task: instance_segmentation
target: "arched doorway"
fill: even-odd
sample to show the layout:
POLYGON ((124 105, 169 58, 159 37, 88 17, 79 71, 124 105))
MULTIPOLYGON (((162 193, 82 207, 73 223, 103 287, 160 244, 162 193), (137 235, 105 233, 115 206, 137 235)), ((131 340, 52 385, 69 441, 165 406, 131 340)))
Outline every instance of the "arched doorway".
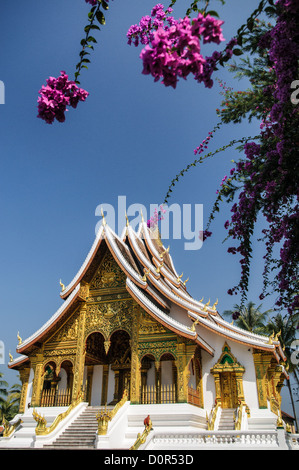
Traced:
POLYGON ((111 335, 110 341, 110 345, 108 353, 108 360, 111 365, 111 370, 114 371, 114 396, 111 404, 115 404, 120 401, 122 397, 125 389, 128 393, 128 397, 130 397, 131 366, 131 357, 130 336, 126 331, 122 330, 118 330, 111 335))
POLYGON ((221 356, 215 366, 211 369, 211 373, 214 375, 215 381, 216 398, 215 399, 216 403, 220 403, 222 408, 237 408, 239 402, 244 401, 243 382, 243 375, 246 369, 238 363, 236 358, 231 352, 229 345, 225 342, 223 347, 221 356))
POLYGON ((130 394, 131 359, 130 336, 125 330, 116 330, 107 341, 101 332, 94 332, 89 335, 86 340, 85 359, 85 375, 84 382, 86 385, 86 396, 89 403, 97 405, 103 405, 107 404, 112 405, 116 404, 122 398, 125 388, 130 394))

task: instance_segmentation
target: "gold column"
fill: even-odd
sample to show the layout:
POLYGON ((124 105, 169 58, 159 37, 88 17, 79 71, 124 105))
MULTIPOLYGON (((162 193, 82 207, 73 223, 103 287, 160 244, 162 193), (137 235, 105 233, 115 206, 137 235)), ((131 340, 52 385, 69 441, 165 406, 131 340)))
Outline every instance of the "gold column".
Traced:
POLYGON ((134 301, 133 305, 132 318, 132 334, 130 342, 131 350, 131 363, 130 386, 130 396, 129 398, 132 403, 136 404, 140 402, 140 389, 141 377, 140 364, 138 352, 139 332, 139 320, 140 316, 139 307, 134 301))
POLYGON ((21 370, 20 371, 20 379, 22 383, 21 395, 20 400, 19 413, 24 413, 25 411, 26 398, 27 394, 29 377, 30 373, 30 368, 25 368, 21 370))
POLYGON ((264 351, 254 350, 253 353, 253 357, 255 368, 256 376, 257 390, 258 394, 259 408, 267 408, 267 386, 268 388, 267 371, 269 366, 271 362, 272 355, 262 352, 264 351))
POLYGON ((156 401, 157 403, 161 403, 161 362, 159 361, 155 361, 155 378, 156 396, 156 401))
POLYGON ((218 372, 214 372, 213 375, 214 375, 215 383, 215 403, 220 403, 221 405, 221 390, 220 377, 220 373, 218 372))
POLYGON ((83 390, 83 379, 84 375, 85 355, 85 343, 84 345, 85 328, 86 306, 84 306, 80 312, 78 329, 77 342, 77 346, 75 362, 74 371, 73 384, 72 401, 75 401, 78 397, 79 393, 83 390))
POLYGON ((177 356, 178 358, 176 362, 177 370, 177 398, 179 403, 187 402, 188 394, 187 385, 188 387, 189 373, 187 360, 186 353, 186 346, 184 342, 182 342, 181 338, 178 338, 177 349, 177 356))
POLYGON ((32 390, 31 407, 35 407, 40 406, 41 393, 42 389, 43 381, 43 354, 40 353, 35 356, 36 357, 32 359, 32 365, 34 372, 34 376, 32 390))
POLYGON ((235 372, 236 381, 237 391, 237 399, 243 402, 245 401, 243 385, 243 373, 245 372, 235 372))

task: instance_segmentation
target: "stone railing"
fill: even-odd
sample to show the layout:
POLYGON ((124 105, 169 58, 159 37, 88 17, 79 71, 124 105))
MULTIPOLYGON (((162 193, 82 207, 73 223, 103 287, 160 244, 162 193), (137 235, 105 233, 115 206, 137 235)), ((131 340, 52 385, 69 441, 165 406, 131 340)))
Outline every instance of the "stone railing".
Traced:
POLYGON ((286 433, 286 440, 288 447, 292 450, 299 450, 299 434, 286 433))
POLYGON ((232 448, 230 449, 247 448, 262 449, 279 448, 279 443, 277 433, 274 431, 205 431, 200 433, 176 434, 160 433, 157 431, 150 441, 150 449, 161 448, 170 448, 174 447, 182 449, 183 448, 189 449, 196 448, 232 448))

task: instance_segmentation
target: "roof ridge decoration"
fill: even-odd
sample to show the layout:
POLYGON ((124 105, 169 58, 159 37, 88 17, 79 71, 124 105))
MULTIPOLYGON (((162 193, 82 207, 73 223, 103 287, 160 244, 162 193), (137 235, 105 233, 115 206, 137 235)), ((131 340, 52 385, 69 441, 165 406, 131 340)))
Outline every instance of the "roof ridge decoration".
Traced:
POLYGON ((129 292, 136 301, 153 317, 161 323, 167 328, 177 333, 181 336, 195 340, 199 344, 212 355, 214 354, 214 349, 205 341, 197 334, 197 332, 192 330, 192 326, 188 327, 166 314, 160 309, 150 300, 146 297, 142 291, 129 279, 127 279, 127 288, 129 292))

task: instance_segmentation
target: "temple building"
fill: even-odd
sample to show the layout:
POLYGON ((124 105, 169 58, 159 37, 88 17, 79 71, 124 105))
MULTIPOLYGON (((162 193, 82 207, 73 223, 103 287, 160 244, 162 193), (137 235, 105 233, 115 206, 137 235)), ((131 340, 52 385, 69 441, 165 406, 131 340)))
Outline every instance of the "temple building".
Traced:
POLYGON ((287 374, 285 367, 286 358, 278 337, 258 335, 242 329, 224 320, 217 310, 217 298, 210 301, 196 300, 188 293, 184 279, 176 270, 169 249, 165 248, 156 229, 149 228, 143 219, 136 232, 128 223, 119 237, 102 219, 103 223, 85 260, 76 275, 68 285, 61 284, 62 305, 46 323, 24 341, 18 335, 17 358, 11 358, 9 368, 19 371, 22 387, 19 415, 10 423, 6 423, 6 432, 0 440, 0 447, 47 446, 114 448, 146 448, 150 449, 193 448, 222 445, 221 436, 227 436, 227 444, 236 447, 249 446, 280 447, 279 430, 285 431, 281 418, 281 402, 280 391, 287 374), (77 442, 68 430, 75 427, 76 420, 93 411, 96 425, 89 440, 77 442), (145 425, 145 438, 140 437, 145 425), (137 433, 141 442, 135 444, 137 433))

